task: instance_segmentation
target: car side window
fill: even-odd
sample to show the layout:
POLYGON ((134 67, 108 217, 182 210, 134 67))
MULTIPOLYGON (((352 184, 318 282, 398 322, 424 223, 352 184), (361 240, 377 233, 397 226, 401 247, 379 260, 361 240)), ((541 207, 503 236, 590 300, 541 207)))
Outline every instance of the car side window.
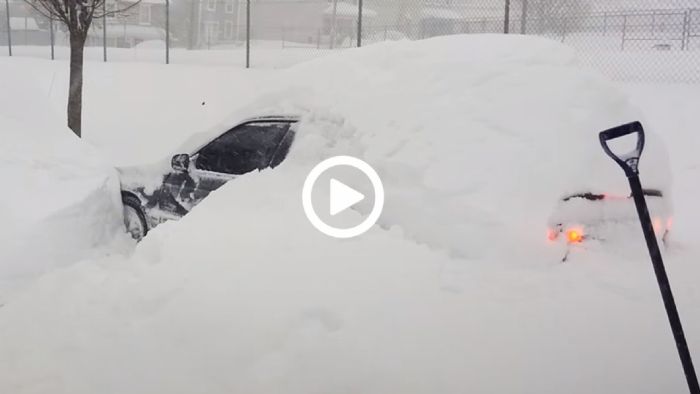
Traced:
POLYGON ((282 152, 285 156, 289 148, 287 142, 293 133, 290 122, 253 122, 238 126, 222 135, 200 150, 196 163, 196 168, 209 171, 237 175, 242 175, 257 170, 262 170, 269 167, 274 167, 285 158, 278 158, 282 152))

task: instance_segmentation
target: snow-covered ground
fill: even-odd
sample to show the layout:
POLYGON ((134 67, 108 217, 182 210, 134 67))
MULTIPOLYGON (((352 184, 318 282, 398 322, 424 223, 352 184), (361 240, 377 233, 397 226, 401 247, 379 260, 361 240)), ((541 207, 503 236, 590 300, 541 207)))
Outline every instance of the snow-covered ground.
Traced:
MULTIPOLYGON (((666 251, 667 265, 692 350, 700 349, 700 270, 695 228, 700 212, 694 203, 700 173, 695 126, 700 95, 694 85, 621 85, 622 91, 593 72, 576 68, 572 51, 546 41, 500 37, 477 37, 387 44, 323 59, 284 71, 264 70, 250 71, 211 67, 87 63, 85 138, 112 164, 141 163, 169 155, 180 141, 254 102, 261 110, 273 107, 302 111, 305 121, 289 160, 278 169, 240 178, 213 194, 181 221, 162 224, 134 249, 129 242, 96 248, 103 254, 39 276, 3 297, 0 312, 0 391, 16 393, 273 393, 463 393, 557 393, 684 392, 684 381, 639 228, 623 227, 628 236, 625 244, 594 243, 577 249, 569 263, 561 264, 562 247, 545 242, 545 220, 559 197, 577 187, 624 187, 624 174, 602 154, 597 158, 597 130, 639 117, 664 141, 671 156, 676 217, 672 247, 666 251), (354 154, 372 163, 383 178, 387 192, 386 210, 378 226, 358 239, 342 241, 327 238, 309 226, 301 208, 300 187, 309 168, 321 158, 338 153, 354 154)), ((1 59, 3 89, 0 102, 12 103, 24 90, 19 82, 40 75, 34 95, 47 97, 53 112, 62 113, 67 72, 64 64, 25 59, 1 59)), ((651 136, 642 181, 654 182, 661 144, 651 136)), ((3 136, 11 123, 1 118, 3 136)), ((42 249, 41 238, 27 248, 42 249)), ((26 204, 14 198, 12 208, 26 204)), ((26 197, 33 189, 19 188, 26 197)))

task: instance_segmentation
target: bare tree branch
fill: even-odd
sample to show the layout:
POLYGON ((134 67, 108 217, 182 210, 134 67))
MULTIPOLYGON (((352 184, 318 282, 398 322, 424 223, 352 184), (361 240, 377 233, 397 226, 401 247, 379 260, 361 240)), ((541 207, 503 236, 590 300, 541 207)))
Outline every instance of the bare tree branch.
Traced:
POLYGON ((94 16, 94 18, 100 18, 119 15, 127 12, 141 3, 141 0, 138 1, 133 3, 132 4, 120 9, 109 11, 107 11, 103 13, 99 13, 94 16))
POLYGON ((64 23, 72 33, 76 33, 80 32, 86 34, 93 20, 101 18, 119 15, 123 14, 140 4, 141 0, 133 2, 127 6, 121 8, 108 11, 105 8, 106 0, 23 0, 42 16, 48 19, 64 23))

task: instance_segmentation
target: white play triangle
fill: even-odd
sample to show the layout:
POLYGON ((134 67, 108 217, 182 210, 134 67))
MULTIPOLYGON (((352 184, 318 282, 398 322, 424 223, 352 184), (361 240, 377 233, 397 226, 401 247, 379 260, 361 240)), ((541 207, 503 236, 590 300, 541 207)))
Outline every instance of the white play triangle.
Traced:
POLYGON ((365 196, 361 193, 333 178, 330 181, 330 214, 333 216, 341 212, 342 212, 365 199, 365 196))

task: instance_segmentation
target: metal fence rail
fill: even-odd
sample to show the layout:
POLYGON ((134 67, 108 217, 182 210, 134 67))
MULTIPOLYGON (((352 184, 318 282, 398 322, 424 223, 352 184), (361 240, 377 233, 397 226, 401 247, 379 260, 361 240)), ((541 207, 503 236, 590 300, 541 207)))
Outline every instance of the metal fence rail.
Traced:
MULTIPOLYGON (((582 62, 599 69, 613 78, 624 80, 676 82, 700 82, 700 0, 143 0, 126 14, 95 21, 87 43, 87 59, 109 61, 142 61, 231 65, 245 67, 284 67, 338 50, 401 39, 416 40, 455 34, 501 33, 539 35, 560 41, 577 49, 582 62)), ((68 57, 67 38, 61 26, 42 17, 20 0, 0 0, 0 45, 7 48, 0 55, 29 56, 64 59, 68 57)))

